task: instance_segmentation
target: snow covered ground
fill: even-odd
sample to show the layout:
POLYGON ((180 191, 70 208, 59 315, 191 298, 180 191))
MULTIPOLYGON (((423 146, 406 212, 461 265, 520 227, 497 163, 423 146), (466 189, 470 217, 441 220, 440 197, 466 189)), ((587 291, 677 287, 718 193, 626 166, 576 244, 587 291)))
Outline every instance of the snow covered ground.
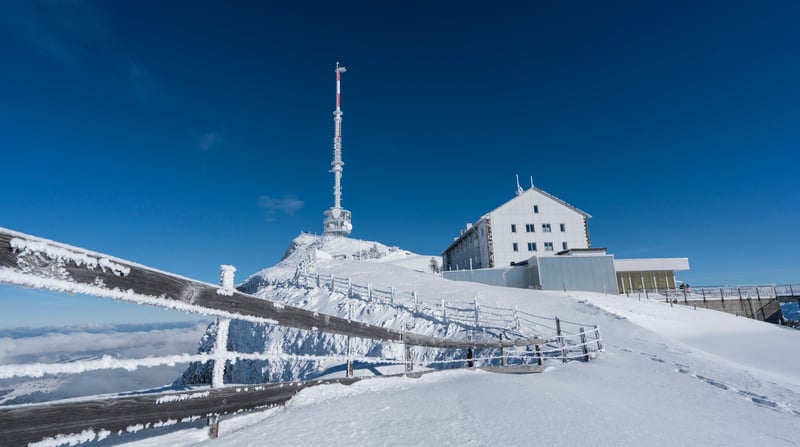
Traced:
MULTIPOLYGON (((429 271, 430 258, 375 243, 342 239, 324 242, 306 234, 297 239, 284 261, 247 279, 243 285, 259 296, 338 315, 353 311, 355 319, 427 333, 443 331, 434 319, 409 315, 397 307, 349 299, 340 292, 297 284, 296 273, 331 275, 382 288, 396 287, 398 298, 414 290, 423 304, 477 300, 485 308, 516 308, 525 312, 600 326, 605 351, 588 363, 551 361, 543 374, 513 375, 471 370, 453 370, 434 373, 418 378, 390 378, 366 380, 352 385, 324 385, 303 390, 283 407, 222 418, 219 439, 207 439, 207 428, 174 426, 168 433, 153 437, 141 432, 128 438, 108 438, 99 444, 142 446, 236 445, 240 446, 349 445, 557 445, 630 446, 741 445, 800 446, 800 331, 709 310, 602 294, 524 290, 445 280, 429 271)), ((263 347, 300 346, 308 341, 302 334, 275 331, 255 338, 263 347)), ((466 336, 457 329, 445 328, 450 336, 466 336)), ((335 348, 338 344, 328 341, 320 344, 335 348)), ((326 372, 332 365, 320 365, 326 372)))
MULTIPOLYGON (((163 436, 131 442, 136 446, 173 445, 466 445, 528 445, 663 446, 800 445, 800 331, 709 310, 674 306, 661 302, 590 293, 550 292, 492 287, 479 284, 449 282, 424 271, 431 258, 395 251, 380 260, 337 260, 348 248, 316 246, 307 253, 305 268, 377 285, 390 285, 417 292, 422 300, 477 300, 488 306, 517 307, 523 311, 600 325, 606 351, 590 362, 552 363, 543 374, 513 375, 464 370, 438 372, 418 379, 393 378, 362 381, 351 386, 327 385, 303 390, 284 407, 222 419, 219 439, 208 440, 203 428, 180 430, 163 436)), ((267 283, 292 276, 297 267, 288 261, 258 274, 262 293, 273 293, 267 283)), ((312 300, 305 305, 325 307, 325 303, 312 300)))

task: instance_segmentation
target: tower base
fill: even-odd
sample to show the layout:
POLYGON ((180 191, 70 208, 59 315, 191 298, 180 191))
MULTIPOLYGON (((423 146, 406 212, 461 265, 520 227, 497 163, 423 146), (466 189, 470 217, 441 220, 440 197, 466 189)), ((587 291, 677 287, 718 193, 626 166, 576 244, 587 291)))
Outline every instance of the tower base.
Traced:
POLYGON ((352 230, 351 215, 350 211, 339 208, 330 208, 324 212, 325 217, 324 221, 323 232, 323 236, 348 236, 352 230))

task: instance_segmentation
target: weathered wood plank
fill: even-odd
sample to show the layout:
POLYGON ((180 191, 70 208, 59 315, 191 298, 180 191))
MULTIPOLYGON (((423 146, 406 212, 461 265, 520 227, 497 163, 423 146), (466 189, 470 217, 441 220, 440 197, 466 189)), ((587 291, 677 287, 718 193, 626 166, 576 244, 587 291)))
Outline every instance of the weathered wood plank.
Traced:
POLYGON ((533 339, 521 339, 497 341, 458 341, 402 332, 284 305, 235 291, 229 295, 217 293, 221 287, 157 270, 114 257, 0 228, 0 269, 14 273, 12 278, 0 278, 0 282, 25 286, 82 293, 223 317, 248 319, 297 328, 372 339, 404 342, 419 346, 447 348, 493 348, 542 344, 547 340, 533 339), (113 266, 105 269, 104 264, 113 266))
MULTIPOLYGON (((0 445, 5 447, 22 446, 61 434, 78 434, 85 430, 93 430, 96 434, 107 430, 111 435, 124 434, 136 428, 143 429, 160 425, 185 422, 214 415, 229 414, 241 411, 283 404, 302 389, 316 385, 336 383, 348 385, 371 377, 355 377, 329 380, 258 385, 244 385, 215 389, 195 390, 185 392, 123 396, 105 399, 19 406, 0 408, 0 445)), ((424 373, 402 374, 382 377, 394 377, 398 376, 419 377, 424 373)))

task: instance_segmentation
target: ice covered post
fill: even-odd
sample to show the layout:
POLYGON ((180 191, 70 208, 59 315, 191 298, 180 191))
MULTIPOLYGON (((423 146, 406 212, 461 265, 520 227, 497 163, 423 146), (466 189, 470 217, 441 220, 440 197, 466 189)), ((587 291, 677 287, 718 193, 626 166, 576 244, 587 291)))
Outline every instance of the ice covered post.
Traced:
MULTIPOLYGON (((224 371, 227 358, 227 342, 230 319, 226 318, 218 318, 217 323, 216 342, 214 348, 214 365, 212 379, 212 388, 224 387, 224 371)), ((231 265, 220 265, 220 287, 216 293, 223 296, 231 296, 235 293, 234 281, 235 267, 231 265)))

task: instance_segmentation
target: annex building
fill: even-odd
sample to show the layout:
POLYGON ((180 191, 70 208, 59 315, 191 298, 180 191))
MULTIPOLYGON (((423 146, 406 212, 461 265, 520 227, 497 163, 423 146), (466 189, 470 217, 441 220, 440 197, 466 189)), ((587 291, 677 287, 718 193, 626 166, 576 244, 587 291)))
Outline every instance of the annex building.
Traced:
POLYGON ((641 290, 675 289, 675 271, 689 270, 688 258, 670 258, 617 260, 603 248, 591 248, 588 224, 589 214, 532 185, 527 191, 518 187, 516 196, 483 216, 476 222, 467 225, 442 254, 443 277, 453 280, 477 282, 494 285, 551 290, 577 290, 610 293, 623 293, 641 290))

